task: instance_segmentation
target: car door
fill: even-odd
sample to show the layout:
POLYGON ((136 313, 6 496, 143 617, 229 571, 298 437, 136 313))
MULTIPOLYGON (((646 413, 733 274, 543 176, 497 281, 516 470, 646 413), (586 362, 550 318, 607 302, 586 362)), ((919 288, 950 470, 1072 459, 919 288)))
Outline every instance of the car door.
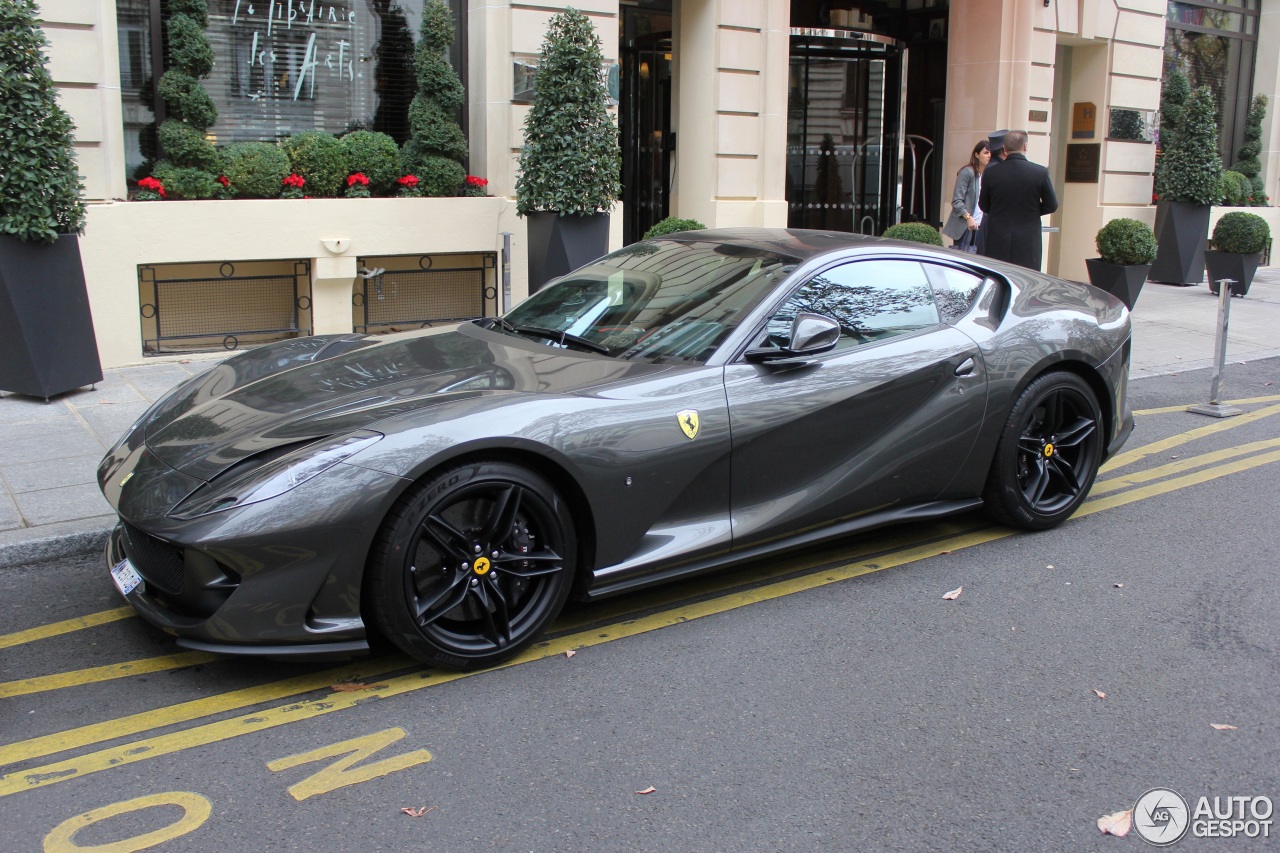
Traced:
POLYGON ((907 259, 870 259, 839 264, 820 272, 799 287, 773 314, 758 343, 784 345, 792 317, 805 310, 839 320, 843 333, 834 351, 795 363, 732 363, 725 372, 732 433, 731 514, 735 550, 890 506, 933 500, 942 494, 971 451, 985 411, 986 379, 981 355, 974 341, 942 320, 955 317, 957 300, 976 297, 982 278, 952 269, 951 282, 971 291, 958 297, 947 285, 947 276, 928 275, 920 262, 907 259))

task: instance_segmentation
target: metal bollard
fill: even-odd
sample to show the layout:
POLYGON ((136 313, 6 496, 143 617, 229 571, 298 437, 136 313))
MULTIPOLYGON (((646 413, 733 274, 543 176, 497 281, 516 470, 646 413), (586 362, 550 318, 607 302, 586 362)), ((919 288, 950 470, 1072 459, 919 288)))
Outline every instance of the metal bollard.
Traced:
POLYGON ((503 239, 502 258, 502 282, 503 300, 499 313, 504 313, 511 308, 511 244, 512 232, 500 232, 503 239))
POLYGON ((1243 410, 1237 407, 1222 405, 1221 400, 1221 384, 1226 358, 1228 323, 1230 308, 1230 286, 1236 283, 1233 279, 1219 279, 1219 299, 1218 324, 1216 332, 1214 365, 1211 382, 1210 399, 1209 403, 1192 405, 1187 408, 1188 412, 1222 418, 1243 414, 1243 410))

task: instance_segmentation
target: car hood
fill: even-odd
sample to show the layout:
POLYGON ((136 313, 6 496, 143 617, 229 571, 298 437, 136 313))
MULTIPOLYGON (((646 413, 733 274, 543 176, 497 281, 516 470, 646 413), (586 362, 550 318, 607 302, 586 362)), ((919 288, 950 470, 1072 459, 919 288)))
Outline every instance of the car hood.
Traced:
POLYGON ((378 422, 425 409, 424 417, 446 417, 437 409, 450 402, 485 395, 551 395, 584 393, 642 374, 665 369, 651 363, 635 363, 563 350, 466 325, 448 331, 426 330, 374 339, 344 339, 344 346, 314 349, 306 360, 299 360, 296 347, 265 348, 232 358, 178 389, 152 412, 144 425, 146 445, 164 464, 205 482, 252 455, 281 452, 281 448, 366 428, 377 429, 378 422))

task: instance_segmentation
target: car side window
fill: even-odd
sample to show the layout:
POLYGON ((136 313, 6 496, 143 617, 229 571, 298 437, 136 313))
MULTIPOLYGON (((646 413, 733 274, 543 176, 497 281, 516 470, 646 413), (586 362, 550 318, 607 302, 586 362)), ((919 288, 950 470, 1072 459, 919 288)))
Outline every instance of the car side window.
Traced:
POLYGON ((789 342, 790 326, 796 315, 803 312, 817 313, 834 319, 842 326, 837 350, 934 326, 940 321, 932 290, 920 262, 900 260, 870 260, 849 263, 825 271, 812 279, 784 303, 770 319, 768 326, 768 343, 785 347, 789 342))
POLYGON ((944 322, 952 325, 967 314, 981 290, 984 278, 973 273, 937 264, 924 263, 922 266, 933 290, 935 301, 944 322))

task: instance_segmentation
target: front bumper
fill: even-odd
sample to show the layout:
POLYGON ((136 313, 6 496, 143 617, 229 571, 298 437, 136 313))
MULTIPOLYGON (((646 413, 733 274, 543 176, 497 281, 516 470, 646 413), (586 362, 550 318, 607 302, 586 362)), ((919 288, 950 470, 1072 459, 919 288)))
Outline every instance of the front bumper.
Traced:
POLYGON ((330 656, 367 650, 366 629, 360 613, 361 586, 368 550, 387 508, 406 483, 400 478, 351 465, 341 465, 277 498, 188 521, 157 514, 142 518, 125 516, 108 539, 105 556, 108 571, 126 560, 142 581, 124 597, 143 619, 174 636, 186 647, 229 654, 330 656))

